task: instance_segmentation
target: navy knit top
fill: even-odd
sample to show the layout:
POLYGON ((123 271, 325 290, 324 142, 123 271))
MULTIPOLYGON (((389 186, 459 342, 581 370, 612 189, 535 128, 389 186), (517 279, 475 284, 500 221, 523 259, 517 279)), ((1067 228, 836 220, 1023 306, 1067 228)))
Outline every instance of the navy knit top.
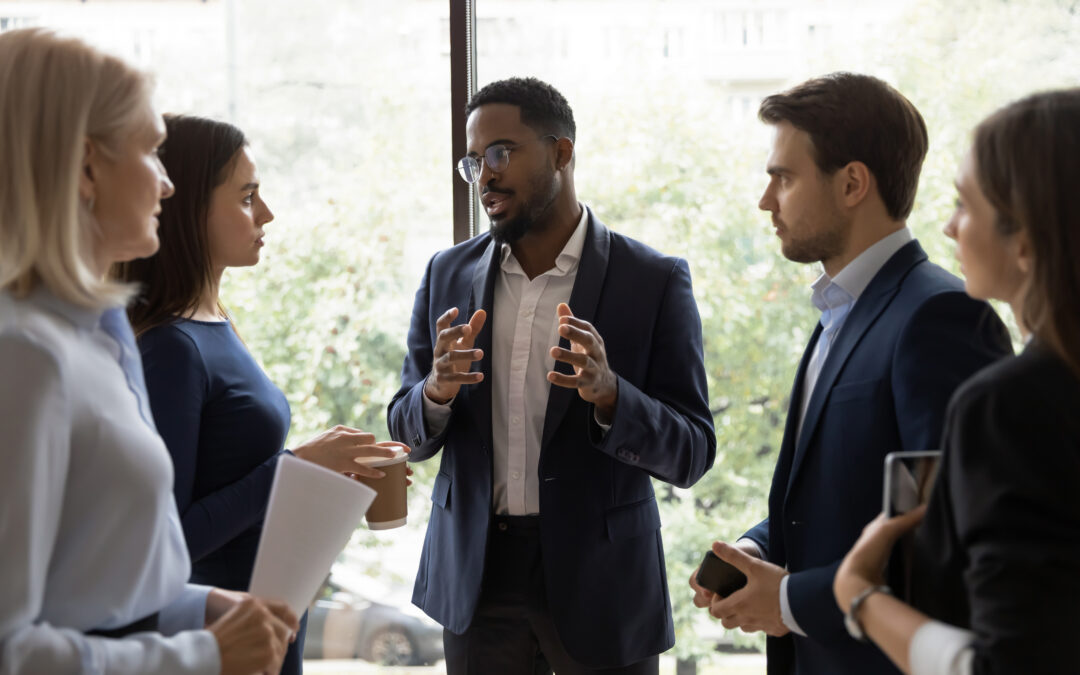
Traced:
POLYGON ((209 322, 181 319, 151 329, 138 338, 154 419, 172 457, 175 469, 174 492, 192 562, 192 581, 234 590, 247 590, 275 468, 290 426, 290 409, 284 394, 269 380, 228 322, 209 322))

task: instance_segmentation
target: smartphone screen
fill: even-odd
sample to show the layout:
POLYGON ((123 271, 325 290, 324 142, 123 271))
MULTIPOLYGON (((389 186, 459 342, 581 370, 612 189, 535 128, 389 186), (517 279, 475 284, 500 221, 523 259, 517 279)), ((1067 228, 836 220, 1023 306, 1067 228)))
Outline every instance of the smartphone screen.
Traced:
POLYGON ((905 513, 928 501, 937 475, 941 454, 940 450, 912 451, 893 452, 886 455, 884 480, 883 509, 887 516, 891 517, 905 513))

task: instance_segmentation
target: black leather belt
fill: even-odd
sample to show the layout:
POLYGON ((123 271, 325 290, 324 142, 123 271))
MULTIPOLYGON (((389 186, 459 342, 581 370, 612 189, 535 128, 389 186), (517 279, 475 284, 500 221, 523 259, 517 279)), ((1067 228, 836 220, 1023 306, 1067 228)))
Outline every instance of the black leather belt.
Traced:
POLYGON ((493 526, 496 531, 503 532, 538 535, 540 526, 540 517, 537 515, 525 516, 493 515, 493 526))

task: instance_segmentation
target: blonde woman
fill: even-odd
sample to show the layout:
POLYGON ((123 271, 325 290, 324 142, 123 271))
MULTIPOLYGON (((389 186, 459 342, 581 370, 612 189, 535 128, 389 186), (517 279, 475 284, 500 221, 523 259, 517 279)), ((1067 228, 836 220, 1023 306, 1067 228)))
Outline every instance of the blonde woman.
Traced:
POLYGON ((166 129, 151 105, 148 78, 119 61, 76 41, 33 28, 0 34, 0 439, 0 665, 0 673, 275 673, 298 623, 284 605, 260 602, 243 594, 187 585, 190 566, 172 495, 173 472, 168 454, 150 415, 139 358, 123 309, 130 287, 103 280, 113 263, 153 254, 158 247, 156 214, 173 189, 156 155, 166 129))

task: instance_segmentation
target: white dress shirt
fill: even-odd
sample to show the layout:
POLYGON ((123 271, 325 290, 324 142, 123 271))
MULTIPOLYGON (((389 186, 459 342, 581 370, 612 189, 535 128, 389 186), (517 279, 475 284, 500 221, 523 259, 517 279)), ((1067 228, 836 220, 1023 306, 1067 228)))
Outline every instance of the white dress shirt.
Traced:
MULTIPOLYGON (((568 302, 574 285, 587 230, 588 209, 583 206, 581 219, 551 269, 530 280, 506 243, 500 249, 500 269, 494 290, 494 305, 490 322, 492 333, 491 371, 493 451, 493 508, 497 514, 531 515, 540 513, 538 467, 545 414, 551 385, 546 374, 553 369, 555 362, 548 351, 559 343, 556 308, 559 303, 568 302)), ((425 420, 432 435, 440 434, 449 419, 452 401, 442 406, 431 401, 424 394, 425 420)))
POLYGON ((220 659, 216 639, 203 627, 207 588, 187 585, 190 564, 173 497, 171 460, 156 430, 140 416, 140 404, 117 360, 121 346, 98 325, 102 314, 71 305, 40 289, 21 301, 0 291, 0 427, 3 463, 0 479, 0 674, 12 673, 219 673, 220 659), (85 635, 86 631, 125 626, 158 612, 159 633, 140 633, 119 640, 85 635))
MULTIPOLYGON (((808 364, 803 384, 796 440, 797 447, 802 431, 803 419, 823 365, 827 359, 829 351, 850 312, 863 292, 887 261, 902 247, 914 239, 908 227, 903 228, 883 238, 865 250, 832 278, 823 273, 812 285, 812 302, 822 313, 821 322, 823 329, 808 364)), ((783 623, 792 632, 805 637, 806 633, 798 624, 792 611, 787 590, 789 577, 785 576, 780 583, 780 606, 783 623)))

